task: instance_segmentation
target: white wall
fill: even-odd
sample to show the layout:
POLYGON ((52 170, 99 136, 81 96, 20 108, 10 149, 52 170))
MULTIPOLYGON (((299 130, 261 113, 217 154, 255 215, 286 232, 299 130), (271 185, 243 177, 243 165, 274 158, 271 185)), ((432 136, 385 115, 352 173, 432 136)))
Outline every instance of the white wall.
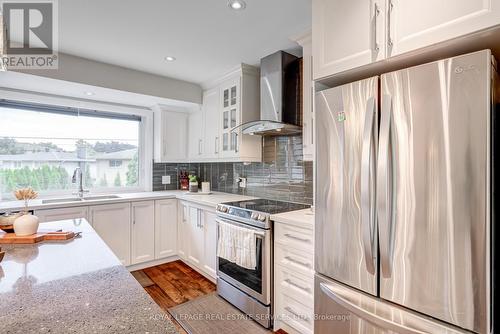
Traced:
POLYGON ((202 89, 200 85, 158 75, 143 72, 70 55, 59 53, 59 70, 19 70, 15 71, 49 78, 113 89, 139 94, 147 95, 199 104, 202 104, 202 89))

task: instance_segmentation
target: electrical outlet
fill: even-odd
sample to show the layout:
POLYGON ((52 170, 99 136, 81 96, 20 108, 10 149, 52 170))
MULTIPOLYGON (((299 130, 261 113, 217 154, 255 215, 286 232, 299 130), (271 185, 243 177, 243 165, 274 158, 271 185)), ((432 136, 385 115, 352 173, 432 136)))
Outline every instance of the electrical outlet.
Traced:
POLYGON ((165 175, 167 176, 162 176, 162 184, 164 185, 169 184, 171 183, 171 179, 170 175, 165 175))

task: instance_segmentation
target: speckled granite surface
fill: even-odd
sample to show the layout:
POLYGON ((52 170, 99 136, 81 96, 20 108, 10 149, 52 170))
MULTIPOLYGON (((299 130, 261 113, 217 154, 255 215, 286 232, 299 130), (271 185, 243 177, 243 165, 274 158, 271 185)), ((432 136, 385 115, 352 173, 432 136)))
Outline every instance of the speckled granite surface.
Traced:
POLYGON ((40 228, 82 231, 82 237, 68 242, 54 242, 35 245, 17 245, 1 246, 8 252, 0 265, 0 333, 177 333, 176 329, 164 313, 147 294, 93 230, 85 221, 79 225, 71 221, 42 224, 40 228))

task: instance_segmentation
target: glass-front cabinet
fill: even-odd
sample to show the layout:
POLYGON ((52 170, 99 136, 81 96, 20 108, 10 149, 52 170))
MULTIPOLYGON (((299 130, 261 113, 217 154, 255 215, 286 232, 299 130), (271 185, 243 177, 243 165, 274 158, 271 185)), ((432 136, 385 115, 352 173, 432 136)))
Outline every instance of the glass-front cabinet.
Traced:
POLYGON ((216 79, 212 82, 206 84, 206 89, 203 94, 203 104, 199 111, 195 111, 190 114, 189 126, 191 134, 188 135, 189 157, 189 162, 213 162, 228 161, 237 162, 262 162, 262 142, 261 137, 241 133, 241 125, 247 122, 255 121, 260 118, 260 80, 259 69, 245 64, 242 64, 222 77, 216 79), (202 124, 201 129, 196 128, 200 120, 202 124))
POLYGON ((240 124, 240 80, 233 80, 221 87, 222 107, 222 115, 221 119, 222 123, 222 156, 229 157, 237 155, 239 148, 239 137, 240 135, 239 130, 235 132, 230 131, 235 127, 240 124))

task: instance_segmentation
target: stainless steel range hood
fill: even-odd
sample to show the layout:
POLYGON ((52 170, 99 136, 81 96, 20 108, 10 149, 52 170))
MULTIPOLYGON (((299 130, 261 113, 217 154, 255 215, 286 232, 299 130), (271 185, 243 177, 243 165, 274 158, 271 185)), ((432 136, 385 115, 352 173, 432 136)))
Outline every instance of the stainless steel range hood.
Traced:
POLYGON ((252 134, 265 136, 274 135, 287 135, 298 134, 302 132, 301 105, 301 82, 300 59, 283 51, 279 51, 266 57, 261 60, 260 73, 260 120, 246 123, 241 125, 243 134, 252 134))

